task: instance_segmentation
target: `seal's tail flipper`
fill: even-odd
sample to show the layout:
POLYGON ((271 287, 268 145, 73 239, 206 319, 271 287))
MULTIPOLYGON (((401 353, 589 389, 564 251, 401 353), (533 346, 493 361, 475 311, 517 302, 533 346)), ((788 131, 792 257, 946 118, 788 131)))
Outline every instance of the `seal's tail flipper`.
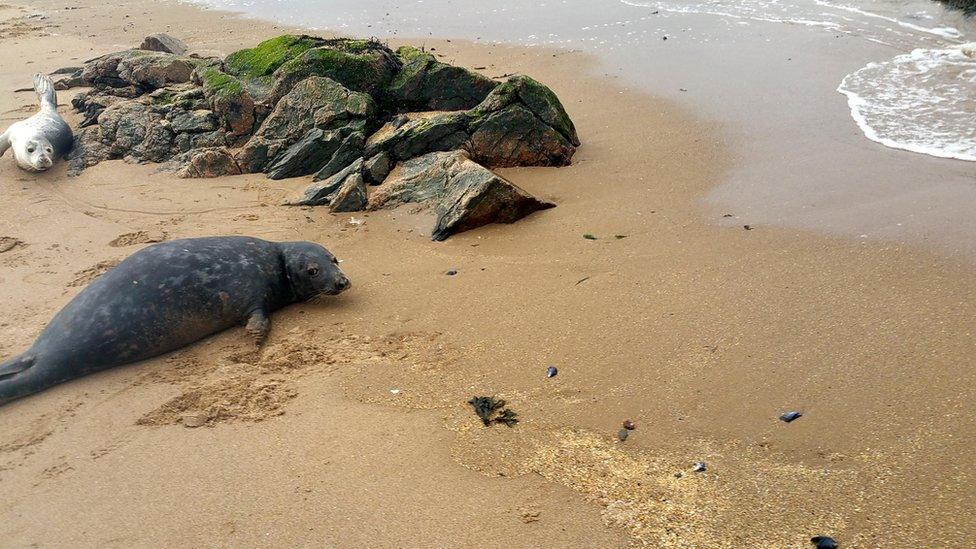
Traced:
POLYGON ((57 104, 57 100, 53 82, 49 77, 38 72, 33 78, 34 88, 38 95, 42 105, 47 104, 56 108, 57 104))
POLYGON ((0 364, 0 380, 4 379, 26 370, 33 366, 36 361, 36 355, 29 353, 25 353, 0 364))

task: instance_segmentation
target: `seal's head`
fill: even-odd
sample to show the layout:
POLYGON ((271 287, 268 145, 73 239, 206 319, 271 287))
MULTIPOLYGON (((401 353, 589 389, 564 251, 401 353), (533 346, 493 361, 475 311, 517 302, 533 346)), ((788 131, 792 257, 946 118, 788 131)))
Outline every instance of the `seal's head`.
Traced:
POLYGON ((29 139, 17 148, 15 156, 17 163, 22 169, 33 172, 41 172, 46 170, 53 166, 55 157, 53 145, 45 138, 38 136, 29 139))
POLYGON ((351 285, 350 281, 338 267, 338 261, 333 254, 320 245, 309 242, 289 242, 279 244, 289 280, 293 290, 299 299, 306 300, 322 295, 336 295, 348 289, 351 285))

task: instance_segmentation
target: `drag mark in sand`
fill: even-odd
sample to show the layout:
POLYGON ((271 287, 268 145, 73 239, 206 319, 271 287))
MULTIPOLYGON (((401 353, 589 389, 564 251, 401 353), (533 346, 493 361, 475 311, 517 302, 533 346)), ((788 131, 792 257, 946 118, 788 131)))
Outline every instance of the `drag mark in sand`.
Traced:
POLYGON ((145 376, 139 383, 160 382, 178 385, 181 393, 142 416, 136 424, 147 426, 183 424, 188 427, 197 427, 231 421, 258 422, 284 414, 288 402, 300 394, 294 387, 294 381, 311 374, 332 374, 340 366, 370 368, 378 362, 407 359, 430 338, 425 334, 398 335, 378 338, 353 335, 331 338, 319 338, 312 332, 291 336, 264 348, 241 352, 240 345, 222 348, 223 357, 200 357, 196 350, 187 350, 171 357, 166 366, 145 376))

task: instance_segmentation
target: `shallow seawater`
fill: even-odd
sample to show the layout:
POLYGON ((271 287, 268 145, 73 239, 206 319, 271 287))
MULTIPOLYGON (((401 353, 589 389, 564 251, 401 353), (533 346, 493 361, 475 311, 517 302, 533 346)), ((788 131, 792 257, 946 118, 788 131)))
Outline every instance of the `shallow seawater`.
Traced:
MULTIPOLYGON (((976 39, 976 20, 928 0, 559 0, 531 4, 478 2, 467 0, 412 0, 407 2, 339 0, 194 0, 197 4, 243 12, 284 23, 345 31, 359 36, 465 38, 480 41, 576 48, 604 55, 660 38, 669 31, 660 24, 663 19, 688 14, 725 19, 730 28, 752 33, 752 24, 788 25, 888 46, 893 51, 890 58, 876 60, 837 83, 838 91, 846 95, 853 119, 868 138, 890 147, 949 158, 976 160, 976 132, 973 122, 976 105, 976 46, 966 45, 976 39)), ((707 43, 710 37, 701 36, 700 41, 707 43)))

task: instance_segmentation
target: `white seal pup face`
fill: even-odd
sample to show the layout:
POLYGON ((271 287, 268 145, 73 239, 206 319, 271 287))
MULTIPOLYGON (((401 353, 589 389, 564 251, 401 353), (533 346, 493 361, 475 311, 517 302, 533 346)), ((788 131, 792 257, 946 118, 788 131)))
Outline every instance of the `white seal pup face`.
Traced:
POLYGON ((19 167, 27 171, 34 172, 42 172, 53 166, 54 162, 54 149, 51 143, 43 137, 38 136, 34 138, 28 139, 14 147, 14 156, 19 167))
POLYGON ((0 135, 0 157, 9 147, 13 152, 16 163, 21 169, 31 172, 43 172, 52 167, 58 158, 67 154, 71 148, 73 139, 71 128, 63 119, 57 111, 57 100, 52 81, 44 75, 36 74, 34 81, 34 86, 39 98, 40 106, 39 112, 28 118, 12 125, 0 135))

